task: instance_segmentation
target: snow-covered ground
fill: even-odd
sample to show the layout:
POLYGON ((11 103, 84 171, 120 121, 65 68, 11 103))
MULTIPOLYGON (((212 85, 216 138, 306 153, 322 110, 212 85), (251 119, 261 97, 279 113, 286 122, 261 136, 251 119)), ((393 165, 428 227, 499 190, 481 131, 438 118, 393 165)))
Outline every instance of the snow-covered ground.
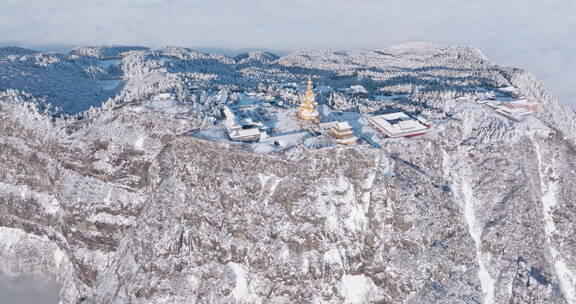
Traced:
POLYGON ((371 279, 363 275, 343 275, 340 283, 342 291, 344 295, 345 299, 344 303, 349 304, 359 304, 366 303, 368 300, 369 292, 375 287, 371 279))
POLYGON ((489 260, 489 255, 482 251, 482 238, 481 240, 482 229, 475 213, 476 211, 474 202, 473 191, 469 182, 465 181, 462 184, 462 191, 464 198, 464 217, 468 226, 469 232, 475 244, 476 248, 479 269, 478 270, 478 274, 484 296, 484 304, 494 304, 494 298, 495 286, 494 281, 487 269, 486 264, 486 260, 489 260))
POLYGON ((552 243, 552 239, 557 230, 554 222, 553 215, 555 207, 558 203, 558 193, 559 181, 554 168, 555 164, 553 157, 552 158, 550 166, 544 166, 543 163, 541 148, 537 140, 532 139, 535 144, 539 169, 541 174, 540 185, 543 193, 542 200, 542 209, 544 221, 544 228, 550 250, 550 258, 560 282, 561 288, 568 303, 572 304, 576 303, 576 272, 567 265, 565 260, 552 243))
POLYGON ((228 262, 227 267, 232 271, 232 277, 234 281, 234 287, 232 291, 233 298, 234 298, 236 303, 260 303, 261 301, 258 296, 253 293, 250 289, 249 282, 246 271, 244 269, 240 264, 232 262, 228 262))

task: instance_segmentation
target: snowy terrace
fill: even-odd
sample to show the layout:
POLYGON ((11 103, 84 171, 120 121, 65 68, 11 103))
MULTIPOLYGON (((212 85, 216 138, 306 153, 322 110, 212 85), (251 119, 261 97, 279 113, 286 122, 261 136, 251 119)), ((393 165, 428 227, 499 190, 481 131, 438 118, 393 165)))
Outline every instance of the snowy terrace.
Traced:
MULTIPOLYGON (((389 141, 408 140, 403 138, 390 138, 390 134, 385 136, 370 125, 374 117, 401 112, 408 116, 411 121, 402 121, 403 126, 409 123, 420 127, 407 135, 422 135, 426 133, 436 136, 437 132, 427 132, 433 130, 435 125, 451 118, 433 117, 429 120, 418 114, 418 111, 410 111, 415 107, 408 102, 415 97, 408 93, 399 94, 376 91, 374 95, 367 97, 366 100, 378 105, 379 112, 367 112, 357 108, 339 108, 330 103, 328 97, 339 89, 320 85, 316 88, 317 96, 324 96, 319 101, 318 111, 321 115, 321 120, 317 125, 309 126, 300 124, 294 114, 297 106, 299 97, 304 87, 294 83, 273 84, 274 89, 264 87, 255 91, 232 91, 222 90, 208 93, 200 104, 215 102, 215 109, 203 113, 215 115, 214 124, 193 133, 196 136, 210 140, 223 142, 238 141, 243 142, 242 138, 231 136, 225 126, 224 121, 214 110, 227 106, 240 126, 260 129, 262 136, 243 144, 249 149, 258 153, 275 153, 299 144, 311 148, 319 148, 338 144, 329 135, 328 131, 334 122, 348 122, 354 135, 360 139, 357 144, 369 144, 377 148, 384 146, 389 141), (289 93, 295 100, 285 100, 284 96, 289 93)), ((471 90, 469 94, 458 97, 446 97, 445 101, 455 106, 469 104, 478 105, 469 109, 473 112, 486 107, 481 105, 504 105, 514 99, 513 90, 507 87, 502 92, 479 87, 471 90)), ((150 108, 154 108, 161 112, 186 115, 186 107, 190 107, 197 111, 199 104, 173 101, 156 101, 143 104, 150 108), (178 107, 175 111, 170 110, 173 106, 178 107)), ((542 125, 535 117, 521 124, 533 129, 543 129, 542 125)), ((494 110, 495 117, 505 118, 494 110)), ((431 137, 425 135, 424 140, 431 137)), ((362 91, 360 87, 354 89, 362 91)))
MULTIPOLYGON (((251 125, 259 125, 264 126, 267 136, 246 146, 257 153, 271 153, 295 146, 300 145, 316 148, 336 144, 333 140, 324 141, 328 136, 328 131, 335 122, 348 122, 355 136, 365 139, 364 142, 379 148, 386 139, 369 127, 369 120, 372 115, 364 114, 354 111, 336 111, 324 103, 317 108, 321 114, 321 122, 312 128, 299 125, 294 116, 295 107, 278 107, 265 100, 257 98, 255 94, 248 94, 240 93, 238 99, 231 103, 229 109, 239 122, 251 125), (319 140, 313 139, 318 136, 319 140)), ((219 122, 209 129, 198 132, 196 136, 216 141, 228 141, 232 140, 226 131, 223 123, 219 122)))

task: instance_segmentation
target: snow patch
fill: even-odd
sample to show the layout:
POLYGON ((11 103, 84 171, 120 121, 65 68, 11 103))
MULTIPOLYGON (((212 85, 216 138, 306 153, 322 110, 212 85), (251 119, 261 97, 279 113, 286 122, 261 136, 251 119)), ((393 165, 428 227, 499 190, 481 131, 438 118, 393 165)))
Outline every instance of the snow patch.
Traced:
MULTIPOLYGON (((484 304, 490 304, 494 303, 495 289, 495 284, 494 280, 490 275, 485 264, 485 260, 490 260, 490 254, 481 252, 481 244, 482 226, 478 224, 475 213, 474 202, 474 195, 472 187, 467 179, 463 178, 460 182, 461 190, 459 199, 463 201, 464 206, 463 207, 464 218, 467 224, 469 233, 474 241, 479 269, 478 270, 478 274, 484 298, 484 304)), ((451 165, 451 158, 445 149, 441 148, 443 157, 442 160, 442 169, 445 175, 449 176, 452 168, 451 165)))
POLYGON ((356 200, 356 197, 353 185, 346 179, 345 180, 342 175, 339 180, 338 184, 346 183, 347 187, 344 188, 348 189, 342 199, 348 209, 348 216, 344 220, 345 225, 352 231, 362 231, 367 223, 368 221, 363 209, 363 205, 359 204, 356 200))
POLYGON ((264 188, 268 180, 274 176, 270 175, 259 174, 258 177, 261 183, 262 188, 264 188))
POLYGON ((13 185, 7 184, 0 182, 0 192, 24 199, 30 198, 36 201, 44 210, 47 214, 56 215, 60 209, 60 206, 58 201, 54 196, 44 193, 33 190, 27 185, 13 185))
POLYGON ((351 186, 347 179, 346 179, 344 175, 340 174, 342 175, 339 175, 333 190, 336 192, 344 192, 348 190, 349 190, 350 186, 351 186))
POLYGON ((139 137, 137 141, 135 142, 134 147, 139 150, 143 150, 144 144, 144 138, 145 140, 144 136, 140 136, 142 137, 139 137))
POLYGON ((484 295, 484 304, 490 304, 494 303, 495 288, 495 284, 493 279, 488 272, 484 262, 485 259, 489 259, 489 255, 481 251, 481 237, 482 229, 480 225, 478 225, 477 220, 475 216, 474 201, 472 188, 468 181, 464 181, 462 184, 462 192, 464 196, 464 216, 468 226, 469 232, 475 243, 477 256, 479 267, 478 274, 484 295))
POLYGON ((287 245, 285 244, 283 244, 283 246, 282 250, 280 254, 280 257, 285 264, 287 260, 288 260, 290 255, 290 251, 287 245))
POLYGON ((25 236, 23 231, 15 228, 1 227, 0 228, 0 247, 2 251, 6 251, 16 244, 25 236))
POLYGON ((188 279, 189 284, 192 290, 197 290, 200 286, 200 280, 197 276, 193 275, 191 275, 188 279))
POLYGON ((113 188, 110 188, 110 189, 107 195, 104 199, 103 201, 107 206, 110 205, 111 199, 113 188))
POLYGON ((235 286, 233 290, 232 289, 232 294, 236 302, 241 302, 243 301, 251 303, 261 303, 260 298, 250 291, 248 284, 247 278, 246 280, 247 275, 242 265, 232 262, 225 264, 229 267, 233 274, 235 282, 235 286))
POLYGON ((62 262, 65 256, 65 254, 63 251, 58 248, 54 251, 54 260, 56 268, 57 269, 59 269, 62 262))
POLYGON ((341 290, 344 297, 345 298, 344 303, 354 304, 358 303, 359 304, 368 302, 368 298, 370 291, 374 289, 374 284, 371 279, 363 275, 344 275, 341 280, 340 285, 341 290))
POLYGON ((554 252, 557 250, 552 249, 553 257, 557 257, 559 258, 555 259, 554 266, 556 270, 565 296, 568 303, 572 304, 576 303, 576 274, 571 270, 563 259, 559 257, 557 252, 554 252))
POLYGON ((264 195, 261 202, 264 206, 265 207, 267 206, 270 199, 273 195, 275 192, 275 190, 282 179, 274 175, 267 175, 259 174, 258 177, 261 183, 263 191, 262 192, 264 195))
POLYGON ((325 219, 324 224, 327 230, 337 235, 341 235, 349 231, 353 233, 357 233, 362 231, 366 228, 368 221, 365 210, 369 207, 369 197, 360 196, 360 198, 368 202, 366 205, 356 200, 356 194, 354 190, 354 186, 349 182, 345 176, 339 175, 336 180, 327 178, 321 186, 317 188, 318 196, 317 210, 325 219), (328 196, 329 193, 334 195, 328 196))
POLYGON ((130 226, 134 224, 135 218, 134 216, 125 217, 121 215, 114 215, 109 213, 103 212, 101 212, 94 215, 91 215, 87 220, 91 222, 98 223, 104 223, 114 225, 130 226))
POLYGON ((348 216, 344 221, 347 227, 352 231, 362 231, 367 222, 367 218, 361 205, 354 201, 350 204, 350 208, 348 216))
POLYGON ((309 260, 307 256, 304 256, 302 257, 301 270, 303 274, 307 274, 309 269, 309 264, 310 266, 309 260))
POLYGON ((341 265, 339 266, 343 268, 343 262, 342 257, 339 250, 337 248, 333 248, 325 252, 323 258, 325 263, 332 265, 341 265))
POLYGON ((256 143, 251 146, 253 152, 257 154, 264 154, 262 155, 271 154, 273 151, 274 153, 274 146, 273 146, 270 144, 264 144, 256 143))

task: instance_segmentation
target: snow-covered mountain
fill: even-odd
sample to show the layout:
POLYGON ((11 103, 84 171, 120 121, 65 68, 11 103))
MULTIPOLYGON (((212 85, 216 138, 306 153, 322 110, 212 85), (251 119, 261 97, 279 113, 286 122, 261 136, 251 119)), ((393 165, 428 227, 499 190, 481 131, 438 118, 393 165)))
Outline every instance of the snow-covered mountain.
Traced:
POLYGON ((374 51, 300 51, 280 58, 270 53, 252 52, 235 58, 174 47, 156 49, 105 47, 77 49, 66 55, 41 53, 15 48, 0 49, 0 250, 1 261, 25 266, 18 272, 43 276, 59 283, 62 303, 576 303, 575 171, 576 113, 552 99, 528 72, 496 65, 475 49, 426 43, 412 43, 374 51), (427 117, 434 125, 425 137, 382 140, 364 136, 362 143, 348 148, 327 144, 321 148, 299 145, 272 153, 255 153, 250 145, 197 137, 198 132, 209 130, 221 120, 221 108, 248 93, 285 101, 299 94, 307 74, 314 74, 319 102, 325 111, 368 114, 399 110, 427 117), (513 122, 473 100, 492 94, 505 98, 522 97, 539 104, 537 115, 525 122, 513 122), (340 89, 361 85, 371 96, 351 95, 340 89), (155 102, 158 93, 170 93, 174 101, 155 102))

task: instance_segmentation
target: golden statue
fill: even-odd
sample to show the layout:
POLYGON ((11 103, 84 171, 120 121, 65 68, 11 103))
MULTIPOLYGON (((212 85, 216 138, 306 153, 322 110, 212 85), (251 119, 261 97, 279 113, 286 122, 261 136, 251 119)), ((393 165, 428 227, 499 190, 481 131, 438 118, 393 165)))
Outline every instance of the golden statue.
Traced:
POLYGON ((303 97, 297 113, 298 118, 305 120, 309 120, 313 121, 319 119, 319 113, 316 108, 317 104, 315 100, 315 94, 313 88, 312 78, 309 74, 307 84, 307 89, 303 97))

